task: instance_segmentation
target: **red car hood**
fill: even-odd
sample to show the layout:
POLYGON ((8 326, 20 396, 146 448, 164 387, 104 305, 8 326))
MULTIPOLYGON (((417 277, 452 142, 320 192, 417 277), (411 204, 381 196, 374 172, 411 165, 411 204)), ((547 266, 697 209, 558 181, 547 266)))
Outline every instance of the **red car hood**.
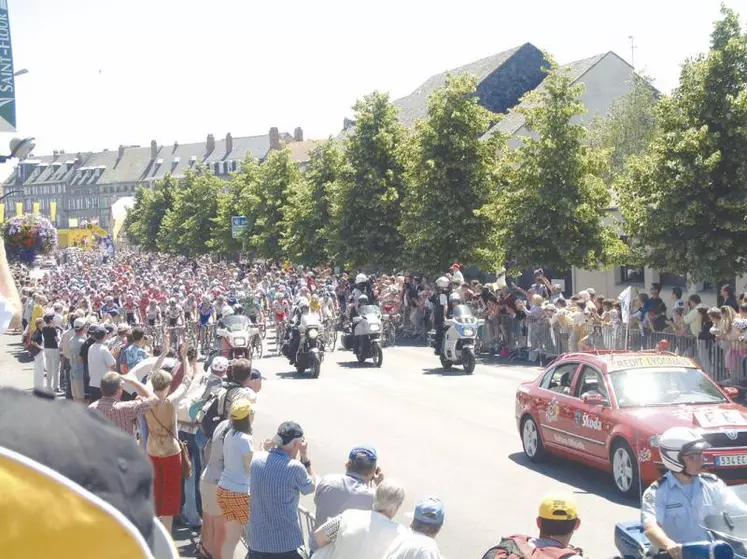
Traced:
POLYGON ((633 408, 619 410, 620 415, 642 431, 660 435, 670 427, 683 426, 706 430, 747 429, 747 408, 734 403, 726 403, 714 405, 685 405, 633 408))

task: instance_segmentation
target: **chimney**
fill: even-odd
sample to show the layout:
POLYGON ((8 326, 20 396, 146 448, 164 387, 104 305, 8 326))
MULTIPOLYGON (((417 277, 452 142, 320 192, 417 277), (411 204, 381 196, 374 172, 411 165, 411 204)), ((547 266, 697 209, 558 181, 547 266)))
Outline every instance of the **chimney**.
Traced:
POLYGON ((229 133, 231 132, 227 133, 225 141, 226 145, 226 153, 229 154, 233 151, 233 139, 231 133, 229 133))
POLYGON ((212 153, 215 149, 215 139, 213 134, 209 134, 207 135, 206 144, 206 151, 208 154, 212 153))
POLYGON ((151 143, 151 159, 156 159, 158 152, 158 146, 156 140, 152 140, 151 143))
POLYGON ((118 149, 118 159, 122 159, 124 155, 125 151, 125 147, 124 145, 120 145, 118 149))
POLYGON ((270 149, 277 150, 281 150, 280 137, 279 132, 277 127, 272 127, 269 132, 270 149))
POLYGON ((177 141, 175 141, 173 147, 173 152, 175 152, 177 150, 179 145, 177 141))
POLYGON ((58 157, 60 152, 57 150, 53 150, 53 157, 58 157))
POLYGON ((303 142, 304 138, 303 134, 303 130, 301 127, 297 127, 294 131, 294 141, 299 142, 303 142))

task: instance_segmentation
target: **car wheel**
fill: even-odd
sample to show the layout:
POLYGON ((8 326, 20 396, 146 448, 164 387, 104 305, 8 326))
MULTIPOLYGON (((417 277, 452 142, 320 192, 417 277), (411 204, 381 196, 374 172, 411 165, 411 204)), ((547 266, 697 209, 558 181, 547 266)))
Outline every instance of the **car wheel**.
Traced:
POLYGON ((629 497, 637 495, 639 488, 639 476, 638 465, 633 452, 629 445, 624 441, 620 440, 613 445, 611 456, 613 478, 618 491, 624 496, 629 497))
POLYGON ((547 453, 542 442, 538 427, 534 419, 530 416, 526 416, 521 425, 521 433, 523 449, 530 461, 537 462, 545 458, 547 453))

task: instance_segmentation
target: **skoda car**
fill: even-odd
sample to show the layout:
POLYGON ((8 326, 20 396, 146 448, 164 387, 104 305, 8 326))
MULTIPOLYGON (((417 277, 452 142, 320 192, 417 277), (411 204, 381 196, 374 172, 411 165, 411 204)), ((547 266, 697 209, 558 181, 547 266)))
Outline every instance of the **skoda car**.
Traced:
POLYGON ((747 409, 731 400, 739 393, 736 388, 722 388, 712 381, 693 360, 666 352, 635 352, 601 351, 592 353, 572 353, 561 356, 533 381, 522 384, 517 390, 515 415, 525 454, 532 461, 538 461, 551 453, 611 472, 617 489, 626 496, 638 496, 640 479, 644 489, 665 472, 657 450, 657 438, 671 426, 687 426, 700 430, 712 447, 706 451, 707 468, 728 483, 747 482, 747 409))

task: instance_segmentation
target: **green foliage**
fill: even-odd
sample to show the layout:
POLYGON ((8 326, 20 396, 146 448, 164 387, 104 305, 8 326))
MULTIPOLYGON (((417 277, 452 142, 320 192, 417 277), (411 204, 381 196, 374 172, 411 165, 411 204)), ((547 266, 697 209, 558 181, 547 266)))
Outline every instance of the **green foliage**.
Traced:
POLYGON ((242 247, 242 240, 232 238, 231 217, 241 215, 246 211, 246 193, 251 189, 255 188, 259 178, 259 164, 250 154, 243 163, 238 171, 234 174, 231 182, 226 184, 229 192, 219 194, 217 202, 217 214, 213 219, 212 233, 208 245, 211 249, 223 253, 235 253, 240 251, 242 247))
POLYGON ((244 194, 244 214, 249 218, 250 226, 246 231, 246 239, 260 257, 276 260, 281 260, 284 256, 281 245, 281 240, 283 233, 283 209, 287 204, 289 194, 298 188, 301 181, 301 174, 291 156, 290 150, 286 148, 281 150, 273 150, 260 167, 258 180, 249 186, 244 194))
POLYGON ((408 182, 409 145, 407 132, 397 117, 397 110, 386 94, 375 92, 359 100, 354 106, 356 126, 345 142, 346 166, 335 192, 332 210, 335 229, 335 251, 339 259, 346 265, 358 268, 369 265, 382 269, 391 269, 399 263, 404 242, 399 230, 401 219, 401 209, 408 182))
POLYGON ((747 272, 747 260, 743 256, 747 241, 747 76, 747 38, 741 28, 737 13, 722 7, 723 19, 715 24, 709 53, 683 64, 679 85, 670 96, 661 100, 656 111, 658 131, 648 152, 630 160, 628 172, 616 183, 621 211, 625 219, 625 227, 636 249, 643 253, 647 264, 660 270, 689 276, 695 282, 738 276, 747 272))
POLYGON ((283 237, 280 245, 289 260, 310 266, 314 266, 329 260, 331 244, 330 238, 335 234, 330 222, 331 212, 330 206, 336 182, 342 174, 344 159, 343 154, 336 142, 330 139, 316 147, 311 153, 309 164, 304 176, 295 189, 288 194, 288 203, 283 209, 283 237))
POLYGON ((128 211, 124 226, 128 239, 145 251, 154 251, 158 249, 157 240, 163 219, 167 212, 172 206, 178 183, 172 176, 167 174, 164 179, 156 182, 152 190, 142 187, 138 188, 135 195, 135 204, 128 211))
POLYGON ((158 247, 161 251, 192 256, 208 253, 214 221, 218 207, 218 196, 227 184, 209 172, 198 173, 188 170, 185 176, 174 193, 172 206, 167 210, 160 228, 157 241, 158 247))
POLYGON ((490 225, 487 217, 475 213, 493 198, 496 190, 496 167, 499 149, 503 147, 504 139, 496 134, 487 141, 481 139, 497 116, 479 105, 475 92, 477 83, 472 76, 449 76, 444 87, 433 93, 429 99, 428 118, 417 125, 412 168, 412 187, 407 191, 405 199, 405 215, 401 224, 401 232, 405 240, 407 266, 420 271, 443 271, 455 260, 468 264, 476 263, 476 241, 486 236, 490 225))
POLYGON ((625 171, 628 159, 634 155, 640 155, 646 151, 654 137, 656 129, 656 121, 654 113, 658 99, 658 94, 650 78, 634 74, 632 87, 629 93, 614 102, 609 113, 602 118, 596 116, 589 128, 589 137, 591 145, 606 150, 609 154, 609 169, 605 179, 609 186, 613 179, 625 171))
POLYGON ((481 250, 485 261, 496 266, 508 262, 519 269, 541 265, 559 271, 575 267, 594 269, 605 267, 617 260, 625 253, 626 247, 617 236, 613 227, 604 223, 610 204, 610 196, 603 179, 607 158, 605 153, 588 145, 586 129, 582 125, 571 122, 572 118, 583 113, 585 109, 579 98, 584 85, 575 85, 563 71, 553 67, 539 91, 531 92, 525 99, 530 102, 519 109, 526 118, 526 126, 537 135, 523 138, 521 147, 506 152, 501 169, 502 186, 493 200, 487 203, 478 213, 492 220, 493 228, 481 250))

